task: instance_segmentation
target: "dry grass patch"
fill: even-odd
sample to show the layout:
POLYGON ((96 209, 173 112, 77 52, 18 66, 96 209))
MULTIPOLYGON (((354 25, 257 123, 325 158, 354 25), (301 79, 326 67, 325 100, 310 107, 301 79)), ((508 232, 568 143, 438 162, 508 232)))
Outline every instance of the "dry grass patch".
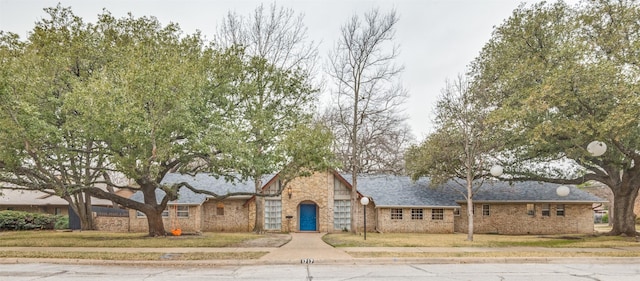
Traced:
POLYGON ((200 235, 191 235, 175 237, 171 236, 163 237, 149 237, 145 234, 137 233, 116 233, 93 231, 71 232, 43 231, 14 231, 0 233, 0 247, 96 247, 119 248, 130 248, 134 247, 147 248, 199 247, 231 247, 248 240, 257 239, 265 236, 252 233, 204 233, 200 235))
POLYGON ((155 261, 166 260, 216 260, 233 259, 233 260, 258 259, 269 252, 210 252, 178 253, 172 254, 151 252, 147 253, 100 252, 65 252, 59 251, 55 252, 47 251, 4 251, 0 253, 0 258, 29 258, 52 259, 81 259, 104 260, 138 261, 145 260, 155 261))
POLYGON ((356 258, 442 258, 462 258, 466 257, 473 258, 531 258, 535 257, 546 258, 556 257, 558 258, 581 257, 640 257, 640 252, 628 251, 585 252, 581 251, 577 252, 562 252, 546 251, 542 252, 538 251, 508 251, 504 252, 346 252, 350 255, 356 258))
POLYGON ((614 236, 572 235, 496 235, 478 234, 474 235, 474 241, 466 241, 467 235, 459 233, 453 234, 425 234, 403 233, 389 233, 385 234, 375 233, 367 234, 367 240, 365 241, 362 236, 345 233, 327 234, 322 238, 325 242, 335 247, 533 247, 566 248, 593 248, 616 247, 638 247, 640 244, 633 238, 614 236))

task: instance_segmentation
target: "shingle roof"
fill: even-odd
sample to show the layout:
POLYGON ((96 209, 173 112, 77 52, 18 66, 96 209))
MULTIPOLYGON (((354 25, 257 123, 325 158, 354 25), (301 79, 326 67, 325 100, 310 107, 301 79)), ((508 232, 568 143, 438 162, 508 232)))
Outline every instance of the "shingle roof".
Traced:
MULTIPOLYGON (((414 182, 408 177, 387 175, 360 175, 358 179, 358 191, 365 196, 372 197, 377 207, 402 206, 436 206, 447 207, 452 206, 457 207, 461 201, 465 201, 464 196, 460 193, 465 188, 453 182, 432 188, 428 179, 424 178, 414 182)), ((556 194, 556 190, 559 184, 532 182, 519 182, 511 184, 507 182, 485 182, 474 196, 474 202, 537 202, 596 203, 605 202, 605 200, 573 186, 569 186, 570 192, 568 196, 562 197, 556 194)), ((341 175, 351 184, 351 175, 341 175)))
POLYGON ((570 190, 569 195, 563 197, 556 194, 556 190, 561 184, 544 183, 532 181, 520 182, 510 184, 506 182, 486 183, 474 196, 475 202, 488 201, 503 201, 516 202, 520 201, 537 202, 583 202, 596 203, 605 202, 607 201, 583 190, 571 185, 567 185, 570 190))
MULTIPOLYGON (((396 207, 405 206, 438 207, 449 208, 458 207, 460 202, 465 200, 464 196, 458 192, 464 189, 457 184, 452 182, 433 188, 427 178, 422 178, 415 182, 405 176, 381 175, 359 175, 358 180, 358 191, 365 196, 371 197, 377 207, 396 207)), ((561 197, 556 194, 557 184, 533 182, 520 182, 511 184, 507 182, 485 182, 482 187, 474 196, 474 202, 539 202, 594 203, 605 202, 605 200, 570 185, 570 194, 565 197, 561 197)), ((252 179, 240 182, 231 183, 222 178, 216 178, 207 174, 198 174, 194 176, 171 173, 166 175, 161 184, 171 184, 186 182, 198 189, 203 189, 219 194, 226 194, 230 192, 254 192, 254 184, 252 179)), ((181 188, 178 200, 170 202, 174 204, 201 204, 210 196, 203 194, 197 194, 186 188, 181 188)), ((141 192, 137 192, 131 198, 142 203, 143 199, 141 192)), ((262 181, 264 185, 276 175, 264 175, 262 181)), ((156 194, 159 201, 164 195, 164 191, 157 189, 156 194)), ((351 184, 351 175, 342 174, 341 176, 351 184)))
MULTIPOLYGON (((459 205, 454 201, 459 197, 450 190, 442 188, 430 188, 428 179, 421 179, 415 182, 411 181, 409 177, 385 175, 363 175, 358 177, 358 191, 365 196, 372 198, 377 207, 403 206, 455 207, 459 205)), ((351 175, 343 176, 347 181, 351 183, 351 175)))
POLYGON ((53 205, 68 205, 67 201, 58 196, 52 196, 42 192, 34 190, 20 190, 4 189, 0 189, 0 205, 18 205, 29 206, 34 205, 38 206, 53 205))
MULTIPOLYGON (((222 195, 233 192, 253 192, 255 189, 253 180, 249 179, 245 181, 235 182, 229 182, 221 177, 217 178, 208 174, 200 173, 194 176, 184 174, 172 173, 167 173, 160 184, 168 185, 185 182, 198 189, 202 189, 222 195)), ((202 204, 210 195, 195 193, 189 189, 184 187, 180 189, 178 200, 171 201, 172 204, 202 204)), ((137 192, 130 198, 139 202, 143 202, 143 196, 141 192, 137 192)), ((156 196, 158 200, 161 200, 166 193, 160 189, 156 189, 156 196)), ((262 179, 263 184, 270 180, 275 175, 264 175, 262 179)))

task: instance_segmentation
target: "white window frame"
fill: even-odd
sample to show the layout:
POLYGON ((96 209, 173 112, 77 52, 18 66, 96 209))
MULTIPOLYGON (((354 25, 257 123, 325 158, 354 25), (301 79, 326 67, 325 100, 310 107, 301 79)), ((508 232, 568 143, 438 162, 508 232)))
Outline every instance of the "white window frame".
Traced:
POLYGON ((431 209, 431 219, 434 220, 444 220, 444 209, 440 208, 436 208, 438 209, 431 209))
POLYGON ((535 216, 535 204, 529 203, 527 204, 526 205, 527 211, 527 215, 532 217, 535 216))
POLYGON ((402 220, 403 218, 403 209, 401 208, 391 208, 390 210, 390 214, 391 220, 402 220))
POLYGON ((413 209, 412 207, 411 212, 411 219, 414 220, 423 220, 424 218, 424 209, 413 209))
POLYGON ((178 205, 176 208, 176 217, 179 218, 189 218, 189 206, 185 205, 178 205))
POLYGON ((485 216, 490 216, 490 205, 488 204, 483 204, 482 207, 482 215, 485 216))
POLYGON ((541 215, 544 217, 549 217, 550 215, 550 204, 542 204, 541 211, 541 215))
POLYGON ((565 216, 566 212, 566 208, 565 204, 557 204, 556 207, 556 216, 563 217, 565 216))

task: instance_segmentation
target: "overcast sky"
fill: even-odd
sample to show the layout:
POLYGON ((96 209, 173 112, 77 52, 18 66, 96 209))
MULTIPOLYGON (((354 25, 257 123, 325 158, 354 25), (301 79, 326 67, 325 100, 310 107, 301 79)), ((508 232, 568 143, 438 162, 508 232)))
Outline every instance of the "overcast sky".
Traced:
MULTIPOLYGON (((359 16, 377 6, 383 12, 395 8, 399 16, 395 41, 400 47, 401 53, 397 62, 406 66, 401 80, 411 96, 406 105, 406 113, 409 117, 409 124, 418 140, 422 140, 433 128, 431 123, 434 104, 447 79, 454 79, 458 74, 466 71, 469 64, 478 54, 491 35, 493 27, 501 24, 521 2, 504 0, 406 0, 384 1, 321 0, 301 0, 297 1, 276 1, 276 5, 291 8, 304 15, 310 38, 319 43, 322 60, 326 59, 327 52, 338 37, 340 27, 356 12, 359 16)), ((64 6, 71 6, 74 13, 86 22, 95 22, 104 7, 116 17, 123 17, 130 11, 135 17, 154 16, 164 24, 171 22, 178 23, 186 34, 199 30, 208 38, 212 38, 218 24, 228 11, 234 11, 242 15, 248 15, 261 3, 269 5, 273 1, 162 0, 137 0, 92 1, 0 0, 0 30, 14 32, 24 39, 36 21, 46 16, 42 8, 55 6, 59 2, 64 6)))

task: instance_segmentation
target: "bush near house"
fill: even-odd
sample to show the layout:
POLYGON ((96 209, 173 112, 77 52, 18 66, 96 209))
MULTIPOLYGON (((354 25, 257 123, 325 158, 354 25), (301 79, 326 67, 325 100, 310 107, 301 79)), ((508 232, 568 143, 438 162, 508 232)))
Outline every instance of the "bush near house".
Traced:
POLYGON ((13 230, 25 230, 46 229, 51 230, 58 226, 56 222, 61 221, 61 227, 64 223, 64 219, 60 216, 38 213, 32 213, 20 211, 12 211, 8 210, 6 211, 0 211, 0 231, 13 230))

